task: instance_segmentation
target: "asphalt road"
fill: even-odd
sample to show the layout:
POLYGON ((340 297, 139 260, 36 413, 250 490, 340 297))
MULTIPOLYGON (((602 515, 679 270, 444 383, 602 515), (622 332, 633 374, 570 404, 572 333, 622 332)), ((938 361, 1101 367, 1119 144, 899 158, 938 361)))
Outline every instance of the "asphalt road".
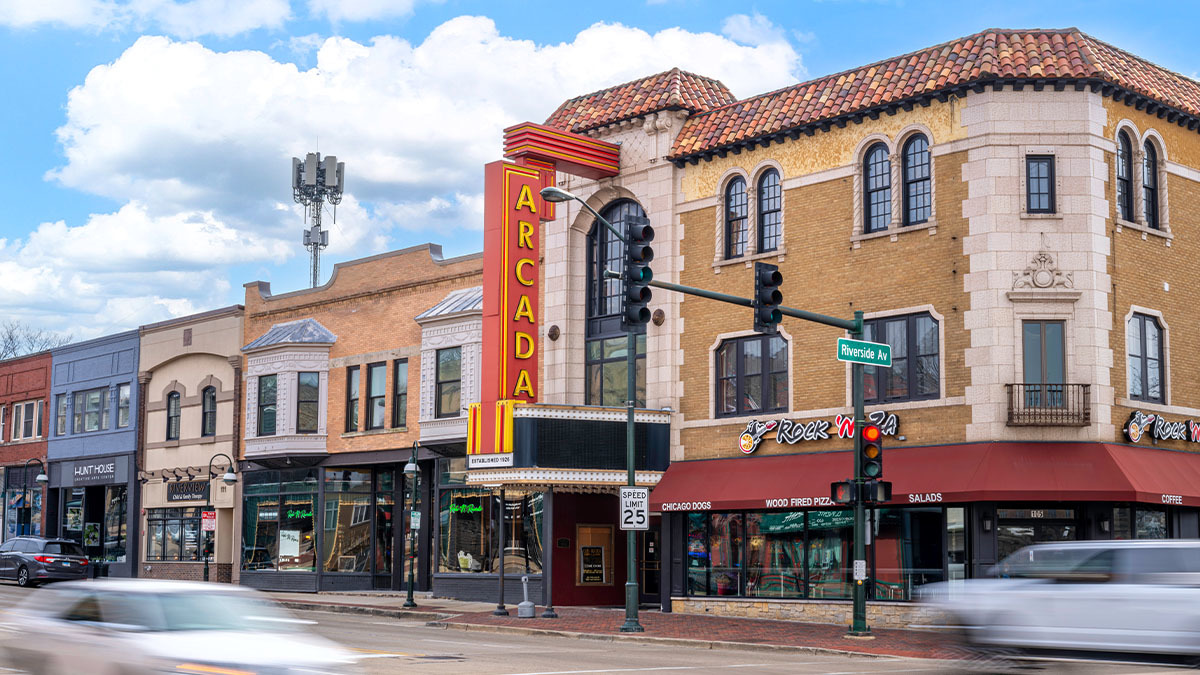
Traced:
MULTIPOLYGON (((948 673, 965 671, 951 663, 902 658, 788 653, 769 651, 733 651, 543 636, 531 636, 428 627, 421 621, 319 611, 292 611, 297 617, 314 621, 313 630, 362 655, 362 673, 377 675, 403 673, 453 674, 482 673, 501 675, 577 675, 607 673, 656 673, 689 675, 731 673, 855 675, 873 673, 948 673)), ((1121 675, 1180 674, 1180 669, 1160 666, 1066 662, 1042 662, 1025 665, 1015 672, 1121 675)), ((0 583, 0 610, 39 590, 24 590, 8 583, 0 583)))

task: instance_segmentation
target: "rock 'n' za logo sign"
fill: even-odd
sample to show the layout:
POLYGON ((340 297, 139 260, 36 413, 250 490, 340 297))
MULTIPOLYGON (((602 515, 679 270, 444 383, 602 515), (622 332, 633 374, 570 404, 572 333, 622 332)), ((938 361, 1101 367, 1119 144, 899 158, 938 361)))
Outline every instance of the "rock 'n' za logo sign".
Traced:
POLYGON ((778 421, 774 420, 763 422, 755 420, 748 422, 745 431, 740 435, 739 442, 739 447, 744 454, 750 454, 754 452, 758 446, 764 434, 775 429, 778 425, 778 421))

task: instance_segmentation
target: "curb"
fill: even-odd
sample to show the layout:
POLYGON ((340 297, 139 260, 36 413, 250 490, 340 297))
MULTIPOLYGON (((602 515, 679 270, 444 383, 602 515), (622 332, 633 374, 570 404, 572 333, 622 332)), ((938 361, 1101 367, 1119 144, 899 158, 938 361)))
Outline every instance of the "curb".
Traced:
POLYGON ((646 636, 640 635, 586 633, 553 629, 527 628, 522 627, 450 622, 435 620, 425 624, 430 627, 458 630, 468 632, 504 633, 531 636, 551 636, 585 640, 612 642, 622 641, 636 643, 686 647, 715 650, 746 651, 772 651, 786 653, 801 653, 878 658, 909 658, 891 654, 875 653, 810 646, 716 641, 646 636))
POLYGON ((456 615, 446 613, 383 608, 359 605, 317 603, 289 600, 275 600, 276 604, 291 609, 311 611, 327 611, 335 613, 357 614, 397 618, 422 619, 433 621, 440 621, 456 615))

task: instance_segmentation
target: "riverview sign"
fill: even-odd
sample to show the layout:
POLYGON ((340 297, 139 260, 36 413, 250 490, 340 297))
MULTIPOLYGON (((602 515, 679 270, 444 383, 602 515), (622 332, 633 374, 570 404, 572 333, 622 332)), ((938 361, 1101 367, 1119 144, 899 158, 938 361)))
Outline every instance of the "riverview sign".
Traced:
MULTIPOLYGON (((805 441, 827 440, 835 435, 840 439, 852 438, 854 434, 854 421, 851 416, 837 415, 832 422, 825 420, 814 420, 806 422, 787 420, 750 421, 739 438, 739 447, 744 454, 752 454, 766 434, 774 432, 776 441, 781 444, 794 444, 805 441)), ((866 415, 869 421, 880 428, 884 435, 894 436, 899 428, 897 415, 883 411, 874 411, 866 415)))

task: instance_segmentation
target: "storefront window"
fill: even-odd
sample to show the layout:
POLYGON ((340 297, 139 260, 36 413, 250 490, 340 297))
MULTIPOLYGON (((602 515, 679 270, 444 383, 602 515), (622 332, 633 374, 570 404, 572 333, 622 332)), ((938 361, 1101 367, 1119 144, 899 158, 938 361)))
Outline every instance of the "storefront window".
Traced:
POLYGON ((848 563, 852 559, 853 531, 853 512, 849 510, 833 511, 816 511, 808 513, 809 525, 808 570, 809 574, 810 598, 850 598, 852 589, 851 570, 848 563))
POLYGON ((291 469, 279 471, 257 471, 245 472, 243 511, 243 544, 242 567, 246 570, 316 571, 315 526, 317 479, 317 469, 291 469))
POLYGON ((1135 510, 1136 526, 1135 532, 1138 539, 1164 539, 1168 538, 1167 529, 1167 514, 1165 510, 1148 508, 1140 506, 1135 510))
POLYGON ((746 518, 747 556, 746 576, 746 595, 752 597, 797 598, 804 596, 803 568, 805 517, 804 511, 776 513, 747 513, 746 518))
MULTIPOLYGON (((403 482, 402 507, 403 517, 400 524, 403 540, 400 545, 400 550, 405 552, 402 562, 401 575, 406 578, 410 568, 416 561, 413 548, 419 547, 420 538, 419 533, 412 530, 412 522, 411 513, 421 511, 422 505, 420 483, 419 476, 416 482, 416 489, 415 498, 413 497, 414 479, 400 472, 399 477, 403 482)), ((416 570, 412 569, 413 573, 416 574, 416 570)))
POLYGON ((147 528, 146 561, 201 561, 200 538, 200 529, 201 507, 185 507, 183 508, 163 508, 147 510, 147 528))
POLYGON ((947 559, 948 579, 951 583, 952 591, 960 590, 967 575, 968 553, 967 542, 966 509, 962 507, 952 507, 946 509, 947 546, 947 559))
POLYGON ((103 527, 103 549, 102 560, 106 562, 126 562, 127 508, 127 485, 113 485, 106 488, 103 527))
POLYGON ((326 469, 325 476, 325 534, 323 544, 323 568, 325 572, 368 572, 372 532, 371 503, 371 469, 326 469))
POLYGON ((922 585, 943 580, 943 539, 944 525, 942 508, 880 509, 874 513, 874 527, 873 550, 875 557, 875 571, 872 587, 874 600, 911 600, 913 589, 922 585))
POLYGON ((1112 538, 1118 540, 1128 540, 1133 538, 1133 532, 1131 510, 1130 506, 1118 506, 1113 508, 1113 513, 1111 525, 1110 524, 1112 538))
POLYGON ((709 549, 711 564, 709 594, 716 595, 739 595, 742 581, 742 539, 744 528, 741 514, 710 514, 709 549))
POLYGON ((464 456, 455 458, 444 458, 438 460, 439 484, 444 485, 460 485, 465 484, 467 472, 467 460, 464 456))
POLYGON ((380 574, 390 574, 392 570, 392 562, 394 554, 394 529, 393 522, 394 500, 393 494, 395 473, 390 470, 378 472, 376 476, 375 521, 375 536, 376 540, 375 557, 375 573, 380 574))
POLYGON ((701 513, 689 513, 687 517, 687 578, 686 582, 688 595, 707 595, 709 562, 706 515, 701 513))
MULTIPOLYGON (((499 495, 488 490, 464 488, 441 490, 439 508, 439 556, 438 571, 450 573, 495 573, 498 559, 496 523, 496 509, 499 503, 499 495)), ((543 516, 543 493, 537 492, 524 495, 506 494, 504 543, 505 571, 512 574, 541 574, 543 550, 542 534, 543 516)))
POLYGON ((66 491, 66 495, 63 516, 63 538, 83 543, 83 529, 84 518, 83 505, 86 488, 76 487, 66 491))
POLYGON ((26 534, 41 535, 42 509, 43 505, 42 488, 34 479, 39 468, 11 467, 5 470, 4 517, 5 526, 4 539, 26 534))

